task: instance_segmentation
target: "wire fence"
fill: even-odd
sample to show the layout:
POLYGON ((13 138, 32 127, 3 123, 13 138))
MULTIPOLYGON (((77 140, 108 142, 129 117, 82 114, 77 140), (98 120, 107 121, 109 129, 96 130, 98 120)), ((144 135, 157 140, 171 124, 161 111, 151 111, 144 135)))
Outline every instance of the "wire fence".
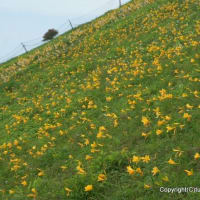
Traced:
MULTIPOLYGON (((58 27, 55 29, 59 32, 57 36, 55 37, 57 37, 68 31, 81 25, 95 19, 96 18, 113 9, 120 7, 126 3, 130 1, 131 0, 109 0, 109 1, 100 7, 82 16, 76 17, 78 18, 66 19, 66 22, 62 24, 58 27)), ((29 51, 46 43, 48 41, 43 41, 43 37, 44 33, 40 35, 42 36, 32 39, 28 41, 20 42, 20 44, 15 48, 4 56, 2 57, 0 57, 0 64, 1 64, 13 58, 28 52, 29 51)))

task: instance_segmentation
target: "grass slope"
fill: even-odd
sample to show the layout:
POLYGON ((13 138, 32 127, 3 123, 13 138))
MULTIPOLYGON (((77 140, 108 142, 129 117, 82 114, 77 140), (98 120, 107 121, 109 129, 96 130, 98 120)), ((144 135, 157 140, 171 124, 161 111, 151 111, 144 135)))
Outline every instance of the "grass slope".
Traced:
POLYGON ((196 0, 168 0, 150 1, 135 0, 119 9, 111 11, 90 23, 86 24, 27 54, 2 65, 0 72, 0 197, 4 200, 23 200, 27 199, 44 200, 59 200, 63 199, 76 200, 140 200, 171 199, 175 200, 186 199, 199 199, 200 193, 184 192, 164 193, 160 191, 160 187, 200 187, 200 139, 199 135, 200 113, 200 95, 199 91, 200 79, 200 2, 196 0))

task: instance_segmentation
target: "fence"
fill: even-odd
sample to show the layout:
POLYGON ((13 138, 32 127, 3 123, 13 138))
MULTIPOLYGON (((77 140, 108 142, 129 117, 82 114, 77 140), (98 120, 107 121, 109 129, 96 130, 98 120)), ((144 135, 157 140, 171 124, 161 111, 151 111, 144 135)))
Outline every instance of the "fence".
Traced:
MULTIPOLYGON (((59 26, 60 27, 54 28, 60 33, 55 37, 57 37, 70 30, 77 27, 82 24, 86 23, 100 16, 106 12, 110 10, 115 9, 130 1, 131 0, 111 0, 99 8, 85 15, 70 19, 66 19, 66 22, 59 26)), ((43 41, 42 42, 44 33, 42 33, 40 37, 28 41, 22 42, 20 42, 20 43, 16 48, 11 51, 6 55, 2 57, 0 57, 0 64, 1 64, 9 60, 22 54, 26 53, 31 50, 41 45, 46 43, 48 41, 43 41)))

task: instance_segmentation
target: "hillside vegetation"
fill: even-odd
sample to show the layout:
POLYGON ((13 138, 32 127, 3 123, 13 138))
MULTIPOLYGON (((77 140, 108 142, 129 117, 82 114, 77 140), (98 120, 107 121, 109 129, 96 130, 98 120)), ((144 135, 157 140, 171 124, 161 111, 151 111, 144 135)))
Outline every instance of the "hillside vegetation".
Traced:
POLYGON ((81 26, 24 55, 9 61, 0 66, 0 200, 62 200, 66 199, 73 200, 173 200, 196 200, 200 198, 200 189, 196 192, 176 192, 172 193, 160 192, 160 188, 189 187, 200 187, 200 42, 200 0, 134 0, 118 9, 110 11, 103 16, 91 22, 81 26))

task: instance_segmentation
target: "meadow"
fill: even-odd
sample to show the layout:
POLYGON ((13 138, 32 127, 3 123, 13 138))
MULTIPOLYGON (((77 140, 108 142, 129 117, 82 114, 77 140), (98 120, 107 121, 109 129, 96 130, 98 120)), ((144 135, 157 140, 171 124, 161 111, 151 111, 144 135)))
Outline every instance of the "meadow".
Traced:
POLYGON ((116 200, 183 200, 196 200, 200 198, 200 189, 196 192, 160 192, 160 188, 191 187, 200 188, 200 57, 200 0, 134 0, 118 9, 111 11, 89 23, 83 25, 24 55, 20 56, 0 65, 0 199, 5 200, 116 200))

